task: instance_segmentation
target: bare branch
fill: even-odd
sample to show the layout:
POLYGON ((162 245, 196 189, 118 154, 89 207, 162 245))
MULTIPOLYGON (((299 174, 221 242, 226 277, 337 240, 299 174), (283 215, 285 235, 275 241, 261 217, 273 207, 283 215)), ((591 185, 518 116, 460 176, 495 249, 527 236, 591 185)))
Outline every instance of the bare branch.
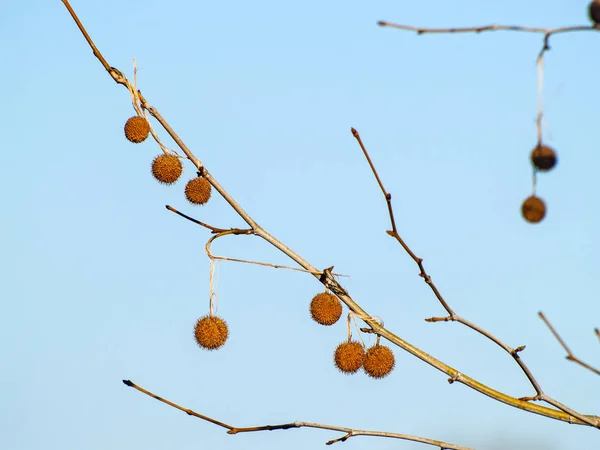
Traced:
POLYGON ((294 428, 313 428, 344 432, 344 436, 327 442, 326 444, 330 445, 337 442, 343 442, 351 437, 358 436, 370 436, 391 438, 412 441, 439 447, 442 449, 463 450, 472 450, 470 448, 444 442, 405 434, 386 432, 361 430, 357 430, 345 427, 315 423, 298 421, 290 423, 275 425, 270 425, 251 427, 235 427, 181 406, 155 394, 137 385, 129 380, 123 380, 124 384, 137 390, 161 402, 173 407, 190 415, 206 421, 226 429, 228 434, 235 434, 253 432, 281 430, 288 430, 294 428))
MULTIPOLYGON (((587 369, 599 375, 600 375, 600 370, 597 369, 586 363, 575 356, 565 342, 561 337, 542 312, 540 311, 538 315, 546 325, 557 340, 563 348, 567 354, 566 359, 570 361, 574 362, 587 369)), ((600 339, 600 335, 598 329, 594 329, 596 334, 600 339)))
POLYGON ((169 205, 165 205, 166 209, 184 218, 185 218, 190 221, 208 229, 213 233, 220 233, 226 231, 228 230, 226 229, 218 228, 205 223, 195 219, 183 213, 182 213, 173 207, 169 205))
MULTIPOLYGON (((348 293, 334 277, 331 273, 320 271, 299 255, 258 225, 250 216, 212 176, 203 166, 199 158, 195 156, 156 109, 148 103, 138 89, 137 93, 141 107, 147 111, 158 121, 188 158, 216 190, 230 205, 234 210, 249 226, 254 234, 262 238, 285 254, 321 282, 345 304, 354 313, 370 327, 374 333, 384 338, 445 374, 453 380, 461 383, 483 394, 503 403, 526 411, 569 423, 584 424, 600 427, 600 417, 594 416, 582 416, 586 420, 581 420, 569 413, 524 401, 495 390, 463 374, 396 335, 381 325, 375 317, 368 314, 348 293)), ((130 82, 117 69, 111 68, 109 72, 116 82, 122 84, 131 92, 133 88, 130 82), (119 77, 115 77, 115 73, 119 73, 119 77)), ((62 0, 75 20, 90 45, 94 50, 95 46, 79 20, 69 5, 68 0, 62 0)), ((104 66, 106 62, 99 52, 93 52, 104 66)), ((429 284, 432 280, 422 271, 425 281, 429 284)), ((436 292, 436 288, 432 285, 432 289, 436 292)), ((448 312, 453 315, 448 306, 448 312)), ((398 236, 399 242, 404 243, 398 236)), ((408 246, 402 245, 409 251, 408 246)), ((420 260, 417 264, 421 265, 420 260)))
POLYGON ((432 28, 417 27, 409 25, 400 24, 384 21, 380 21, 377 23, 379 26, 415 32, 420 35, 423 34, 438 34, 461 33, 479 33, 489 31, 514 31, 521 32, 540 33, 549 36, 556 34, 580 31, 600 31, 600 28, 593 25, 567 26, 568 27, 548 28, 534 27, 507 25, 494 24, 482 26, 468 27, 432 28))
MULTIPOLYGON (((543 34, 543 38, 542 47, 537 56, 538 80, 538 102, 536 122, 538 145, 542 145, 542 121, 543 117, 542 94, 544 63, 544 53, 550 50, 549 40, 552 35, 557 34, 581 31, 600 31, 600 27, 596 25, 590 25, 572 26, 553 28, 545 28, 494 24, 490 25, 476 27, 442 28, 421 28, 408 25, 398 24, 379 20, 378 25, 385 27, 415 32, 420 35, 425 34, 477 33, 489 31, 513 31, 535 33, 543 34)), ((534 170, 533 179, 533 193, 535 193, 536 174, 534 170)))

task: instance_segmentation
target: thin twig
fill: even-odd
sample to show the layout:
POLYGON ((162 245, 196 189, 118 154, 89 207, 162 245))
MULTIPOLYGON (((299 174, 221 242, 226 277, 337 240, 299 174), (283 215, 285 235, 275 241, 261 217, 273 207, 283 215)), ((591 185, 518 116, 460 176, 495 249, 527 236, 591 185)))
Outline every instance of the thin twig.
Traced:
MULTIPOLYGON (((479 33, 487 31, 512 31, 536 33, 543 34, 542 46, 537 57, 538 79, 538 100, 536 122, 536 126, 538 145, 542 145, 542 132, 543 110, 542 98, 544 63, 544 54, 551 49, 549 40, 552 35, 579 31, 600 31, 600 27, 593 25, 572 26, 553 28, 546 28, 504 25, 495 24, 476 27, 448 28, 421 28, 408 25, 379 21, 378 26, 386 27, 415 32, 420 35, 425 34, 471 33, 479 33)), ((533 190, 535 196, 535 181, 536 173, 534 173, 533 190)))
POLYGON ((195 219, 179 211, 173 207, 169 205, 165 205, 166 209, 175 213, 180 216, 185 218, 190 221, 208 229, 213 233, 220 233, 228 230, 226 229, 218 228, 205 223, 195 219))
MULTIPOLYGON (((511 355, 524 373, 536 392, 536 395, 531 397, 521 397, 520 401, 543 400, 568 414, 577 418, 593 426, 600 428, 600 424, 587 418, 553 399, 545 394, 529 368, 518 354, 525 349, 525 345, 517 348, 512 348, 490 333, 477 325, 467 320, 456 314, 442 296, 424 267, 422 258, 418 257, 409 247, 401 237, 396 229, 386 231, 389 235, 395 238, 415 262, 420 270, 419 275, 431 289, 440 303, 449 315, 446 317, 434 317, 426 319, 427 322, 456 321, 470 328, 489 339, 511 355)), ((351 132, 359 144, 366 157, 372 171, 388 203, 388 210, 390 217, 390 221, 395 229, 395 222, 391 206, 391 196, 386 190, 368 153, 360 136, 359 132, 355 129, 351 127, 351 132)), ((452 382, 461 380, 451 377, 452 382)))
MULTIPOLYGON (((527 402, 493 389, 463 374, 396 335, 381 325, 374 317, 370 315, 357 303, 331 274, 317 275, 322 273, 297 253, 292 250, 257 224, 203 166, 199 158, 194 155, 156 109, 146 101, 142 94, 138 90, 141 106, 155 118, 199 171, 203 171, 203 176, 230 205, 235 212, 249 225, 255 235, 259 236, 278 249, 314 276, 342 301, 348 308, 356 314, 372 329, 374 333, 384 338, 450 377, 451 380, 459 382, 489 397, 506 404, 529 412, 565 422, 581 424, 591 424, 596 427, 600 427, 600 417, 594 416, 585 416, 586 420, 582 421, 567 413, 551 408, 527 402)), ((131 84, 123 75, 111 67, 109 72, 116 82, 124 85, 127 89, 131 89, 131 84), (118 72, 120 79, 114 76, 118 72)), ((77 17, 69 5, 68 0, 62 0, 69 10, 91 47, 95 46, 83 28, 77 17)), ((94 53, 100 60, 100 52, 94 53)))
POLYGON ((294 428, 313 428, 344 432, 345 436, 326 442, 327 446, 337 442, 342 442, 351 437, 358 436, 370 436, 392 438, 417 442, 439 447, 442 449, 461 450, 473 450, 469 448, 440 441, 403 434, 387 432, 360 430, 330 425, 299 421, 284 424, 249 427, 235 427, 181 406, 155 394, 137 385, 129 380, 123 380, 124 384, 137 390, 153 398, 188 414, 226 429, 228 434, 235 434, 253 432, 281 430, 286 430, 294 428))
MULTIPOLYGON (((587 369, 599 375, 600 375, 600 371, 592 366, 586 363, 574 355, 570 349, 562 338, 551 324, 544 314, 540 311, 538 315, 546 325, 557 340, 566 352, 567 354, 566 359, 570 361, 574 362, 587 369)), ((600 334, 598 333, 598 329, 595 329, 595 332, 600 339, 600 334)))
POLYGON ((565 27, 551 28, 532 27, 494 24, 482 26, 470 27, 431 28, 418 27, 384 21, 376 22, 379 26, 398 29, 415 32, 420 35, 423 34, 437 34, 460 33, 479 33, 489 31, 514 31, 521 32, 540 33, 549 36, 556 34, 579 31, 600 31, 600 29, 592 25, 569 26, 565 27))
MULTIPOLYGON (((252 230, 238 230, 242 232, 235 233, 235 229, 231 230, 224 230, 219 232, 208 240, 205 246, 205 251, 210 260, 220 260, 252 264, 279 269, 285 269, 303 272, 312 274, 316 276, 321 276, 325 274, 325 271, 315 272, 310 271, 300 268, 256 261, 233 258, 214 255, 211 251, 211 245, 213 241, 220 237, 231 234, 252 234, 252 230)), ((331 275, 339 277, 349 277, 347 275, 336 273, 331 273, 331 275)))

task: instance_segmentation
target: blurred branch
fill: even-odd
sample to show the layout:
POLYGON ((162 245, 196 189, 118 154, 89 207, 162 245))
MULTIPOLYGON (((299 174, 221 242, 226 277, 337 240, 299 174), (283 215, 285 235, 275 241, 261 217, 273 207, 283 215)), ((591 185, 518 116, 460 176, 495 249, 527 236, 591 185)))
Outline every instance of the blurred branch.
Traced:
POLYGON ((233 209, 250 227, 254 235, 259 236, 286 255, 322 283, 345 304, 355 314, 369 326, 375 334, 383 337, 404 350, 449 376, 450 382, 459 382, 475 390, 496 400, 517 408, 565 422, 579 424, 586 424, 600 428, 600 417, 594 416, 586 416, 573 412, 566 412, 532 403, 516 398, 495 390, 463 374, 396 335, 381 325, 377 319, 366 312, 348 293, 329 271, 320 271, 299 255, 259 226, 250 216, 212 176, 203 166, 199 158, 195 156, 156 109, 147 102, 140 91, 135 89, 121 72, 109 66, 91 39, 69 4, 68 0, 62 0, 97 57, 112 77, 114 81, 125 86, 130 92, 134 92, 142 108, 155 118, 199 171, 202 171, 204 177, 233 209))
MULTIPOLYGON (((413 260, 419 268, 419 275, 431 289, 437 299, 448 314, 448 316, 442 317, 432 317, 424 320, 429 322, 454 321, 458 322, 470 328, 489 339, 511 355, 524 373, 533 387, 536 393, 534 396, 519 398, 523 401, 530 401, 543 400, 565 412, 593 426, 599 427, 598 423, 589 421, 586 417, 558 402, 544 393, 541 387, 524 361, 520 358, 519 353, 525 349, 525 345, 515 348, 511 348, 489 332, 456 314, 443 297, 430 276, 426 271, 423 264, 423 259, 417 256, 410 248, 398 233, 391 203, 392 196, 385 188, 369 155, 357 129, 351 128, 352 133, 364 154, 386 200, 392 229, 385 232, 391 236, 394 237, 413 260)), ((451 382, 457 381, 453 379, 451 382)))
POLYGON ((392 438, 417 442, 451 450, 473 450, 469 448, 440 441, 403 434, 387 432, 360 430, 330 425, 299 421, 284 424, 259 426, 253 427, 235 427, 181 406, 175 403, 161 397, 141 387, 129 380, 123 380, 124 384, 137 390, 161 402, 173 407, 190 415, 206 421, 226 429, 228 434, 233 434, 253 432, 281 430, 286 430, 294 428, 315 428, 342 432, 346 434, 339 438, 326 442, 326 446, 339 442, 343 442, 352 437, 359 436, 368 436, 392 438))
MULTIPOLYGON (((537 313, 539 316, 546 325, 557 340, 566 352, 567 354, 566 359, 570 361, 574 362, 600 376, 600 370, 595 368, 581 360, 574 355, 561 337, 542 312, 541 311, 537 313)), ((595 329, 595 333, 600 339, 600 335, 598 329, 595 329)))

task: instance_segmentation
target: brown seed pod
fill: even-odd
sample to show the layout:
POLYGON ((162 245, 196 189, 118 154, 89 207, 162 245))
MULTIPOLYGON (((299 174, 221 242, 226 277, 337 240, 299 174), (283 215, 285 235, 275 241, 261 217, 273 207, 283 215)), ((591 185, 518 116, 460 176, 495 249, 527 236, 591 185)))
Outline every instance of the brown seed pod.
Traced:
POLYGON ((532 163, 538 170, 543 171, 548 171, 552 169, 556 164, 557 160, 556 152, 550 147, 540 144, 533 149, 531 153, 531 159, 532 163))
POLYGON ((600 24, 600 0, 594 0, 590 2, 589 7, 589 16, 592 21, 597 25, 600 24))
POLYGON ((128 119, 124 127, 125 137, 130 141, 134 143, 141 143, 148 137, 150 129, 148 121, 144 117, 138 116, 134 116, 128 119))
POLYGON ((228 337, 228 327, 226 322, 222 319, 216 316, 206 315, 197 320, 194 331, 195 339, 199 346, 208 350, 215 350, 221 347, 226 341, 228 337))
POLYGON ((364 348, 358 341, 346 341, 339 344, 334 353, 334 364, 340 371, 346 374, 352 374, 357 372, 362 367, 365 356, 364 348))
POLYGON ((533 195, 525 200, 522 205, 522 214, 526 221, 533 223, 537 223, 541 221, 545 216, 546 212, 546 208, 545 204, 542 199, 533 195))
POLYGON ((203 205, 210 199, 211 195, 211 185, 204 177, 198 177, 193 179, 188 182, 185 188, 185 195, 189 202, 196 204, 203 205))
POLYGON ((167 154, 163 153, 155 157, 152 164, 152 175, 160 182, 166 184, 171 184, 177 181, 181 175, 183 170, 183 167, 179 158, 172 154, 167 154))
POLYGON ((367 350, 363 364, 365 373, 373 378, 382 378, 388 375, 393 369, 395 365, 395 359, 393 353, 389 347, 377 344, 367 350))
POLYGON ((310 312, 312 317, 317 323, 328 326, 337 322, 341 316, 342 312, 342 305, 339 299, 334 294, 323 292, 314 296, 310 305, 310 312))

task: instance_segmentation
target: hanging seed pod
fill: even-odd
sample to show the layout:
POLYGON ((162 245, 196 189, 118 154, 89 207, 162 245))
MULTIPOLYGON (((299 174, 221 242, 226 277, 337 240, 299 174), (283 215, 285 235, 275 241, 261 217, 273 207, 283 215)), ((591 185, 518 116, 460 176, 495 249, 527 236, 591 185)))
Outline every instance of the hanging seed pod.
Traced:
POLYGON ((340 371, 346 374, 352 374, 357 372, 362 367, 365 356, 365 352, 363 347, 358 341, 346 341, 339 344, 334 353, 334 364, 340 371))
POLYGON ((211 196, 211 185, 205 178, 201 177, 196 177, 188 182, 185 188, 185 195, 189 202, 200 205, 207 203, 211 196))
POLYGON ((140 143, 144 141, 149 135, 150 127, 148 121, 144 117, 138 116, 134 116, 128 119, 124 127, 125 137, 131 142, 136 143, 140 143))
POLYGON ((328 326, 337 322, 341 316, 342 312, 342 305, 339 299, 334 294, 323 292, 314 296, 310 305, 310 312, 312 317, 317 323, 328 326))
POLYGON ((541 144, 536 146, 531 153, 531 159, 532 163, 538 170, 543 171, 548 171, 552 169, 556 164, 557 160, 556 152, 550 147, 541 144))
POLYGON ((179 158, 172 154, 167 154, 163 153, 155 157, 152 164, 152 175, 160 182, 166 184, 171 184, 177 181, 181 175, 183 170, 183 167, 179 158))
POLYGON ((525 200, 522 205, 522 214, 526 221, 533 223, 537 223, 541 221, 545 216, 546 212, 546 208, 545 204, 541 198, 532 195, 525 200))
POLYGON ((370 377, 379 379, 388 375, 393 369, 395 365, 395 359, 393 353, 389 347, 377 344, 367 350, 363 364, 364 370, 370 377))
POLYGON ((216 316, 207 315, 200 318, 196 323, 194 333, 196 341, 200 347, 209 350, 215 350, 224 345, 228 337, 228 327, 226 322, 222 319, 216 316))
POLYGON ((600 24, 600 0, 594 0, 590 2, 589 7, 589 15, 590 19, 594 22, 595 26, 600 24))

